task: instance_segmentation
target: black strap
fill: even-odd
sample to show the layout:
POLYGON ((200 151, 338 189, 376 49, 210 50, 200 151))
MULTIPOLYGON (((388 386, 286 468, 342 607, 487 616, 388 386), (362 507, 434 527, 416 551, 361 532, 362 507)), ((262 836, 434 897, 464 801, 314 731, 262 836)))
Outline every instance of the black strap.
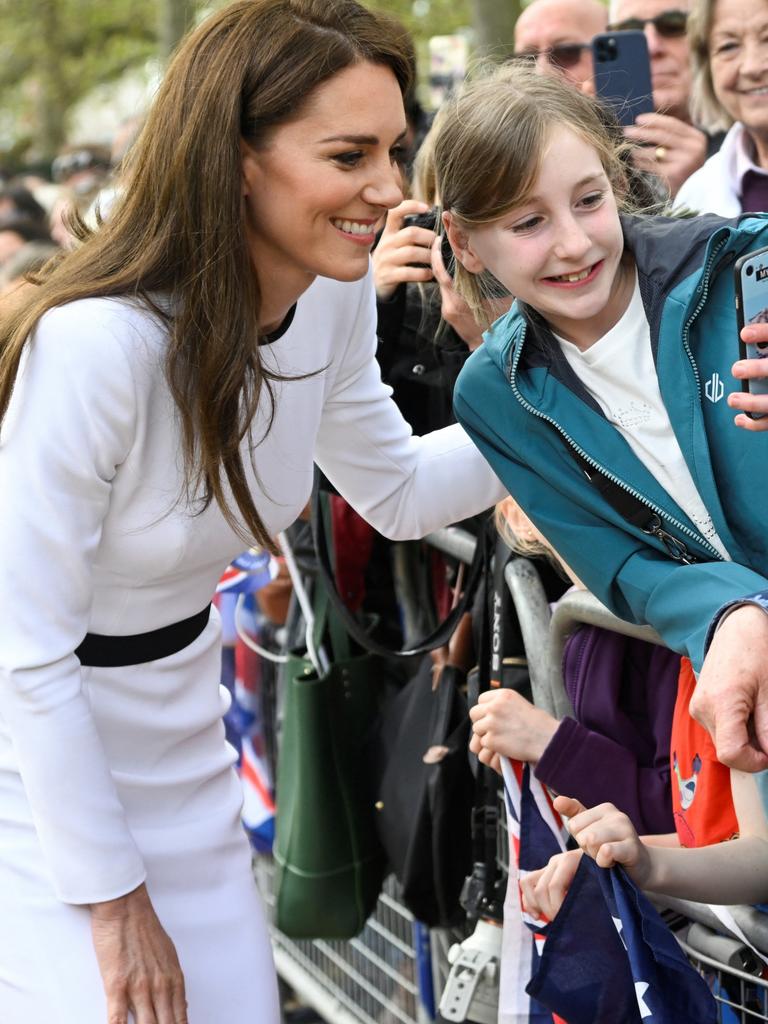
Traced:
POLYGON ((658 518, 655 513, 634 496, 602 473, 593 466, 570 445, 566 442, 568 450, 572 457, 589 481, 615 511, 631 524, 645 531, 650 532, 654 520, 658 518))
POLYGON ((502 681, 504 658, 507 652, 506 638, 505 634, 509 628, 510 620, 515 611, 511 595, 505 579, 504 573, 507 565, 514 554, 499 534, 496 538, 493 566, 492 604, 490 619, 490 669, 488 682, 491 687, 501 687, 502 681))
POLYGON ((673 560, 685 565, 698 563, 701 559, 689 550, 685 543, 664 529, 662 520, 659 515, 628 491, 623 488, 593 466, 565 440, 566 448, 584 475, 612 508, 625 520, 648 535, 656 537, 663 545, 669 555, 673 560))
POLYGON ((335 582, 326 532, 323 528, 319 488, 316 481, 312 497, 312 511, 311 518, 313 538, 317 554, 319 575, 327 589, 330 601, 349 634, 362 648, 372 653, 386 657, 408 657, 429 652, 445 645, 449 641, 459 622, 470 606, 482 574, 484 559, 484 541, 479 537, 473 560, 469 568, 461 597, 445 619, 421 641, 399 650, 393 650, 378 641, 365 631, 355 616, 348 608, 339 594, 335 582))
POLYGON ((209 620, 211 604, 189 618, 149 632, 134 635, 114 636, 88 633, 74 652, 84 667, 122 667, 146 663, 164 658, 179 652, 192 643, 203 631, 209 620))

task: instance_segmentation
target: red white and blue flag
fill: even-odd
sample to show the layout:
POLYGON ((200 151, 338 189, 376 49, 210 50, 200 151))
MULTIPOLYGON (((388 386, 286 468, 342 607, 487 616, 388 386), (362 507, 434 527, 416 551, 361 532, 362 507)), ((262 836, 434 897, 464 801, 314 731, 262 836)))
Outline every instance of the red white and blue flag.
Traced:
POLYGON ((509 845, 509 876, 504 911, 498 1024, 560 1024, 561 1020, 527 992, 528 983, 538 972, 549 925, 545 919, 535 919, 523 910, 519 882, 521 876, 546 865, 550 857, 565 850, 568 833, 554 808, 548 793, 526 764, 502 758, 502 764, 509 845))
MULTIPOLYGON (((620 867, 600 869, 590 857, 584 855, 560 911, 552 922, 532 920, 520 910, 519 885, 508 885, 505 913, 499 1024, 521 1024, 565 1021, 576 1024, 716 1024, 717 1008, 708 986, 687 961, 675 939, 650 902, 620 867), (523 928, 528 930, 532 940, 526 943, 523 928)), ((546 792, 526 764, 503 763, 506 802, 510 827, 510 882, 515 878, 515 863, 520 873, 545 866, 549 850, 560 852, 566 834, 546 792)))

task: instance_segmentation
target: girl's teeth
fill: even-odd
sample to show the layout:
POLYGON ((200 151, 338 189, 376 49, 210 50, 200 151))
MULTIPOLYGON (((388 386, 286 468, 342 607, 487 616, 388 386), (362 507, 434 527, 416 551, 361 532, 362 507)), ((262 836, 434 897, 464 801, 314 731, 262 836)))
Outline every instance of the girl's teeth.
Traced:
POLYGON ((571 283, 575 283, 585 279, 590 273, 592 268, 588 268, 576 274, 562 275, 559 276, 555 279, 571 283))

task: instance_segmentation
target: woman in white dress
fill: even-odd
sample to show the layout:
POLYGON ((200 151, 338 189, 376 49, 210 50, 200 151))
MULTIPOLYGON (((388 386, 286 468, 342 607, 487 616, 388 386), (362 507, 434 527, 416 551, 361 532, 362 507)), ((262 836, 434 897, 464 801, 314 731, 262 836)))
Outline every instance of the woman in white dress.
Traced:
POLYGON ((218 621, 208 605, 221 569, 253 538, 262 544, 292 522, 309 497, 314 459, 361 513, 391 536, 416 536, 492 505, 503 489, 458 426, 415 439, 390 399, 375 366, 375 306, 368 261, 376 224, 401 198, 396 150, 405 131, 402 96, 411 72, 407 46, 392 25, 351 0, 244 0, 217 13, 189 36, 172 63, 135 149, 125 191, 106 223, 4 311, 0 328, 0 547, 3 615, 0 621, 0 1022, 11 1024, 277 1024, 279 1013, 267 929, 251 878, 249 848, 239 823, 240 791, 220 718, 218 621))

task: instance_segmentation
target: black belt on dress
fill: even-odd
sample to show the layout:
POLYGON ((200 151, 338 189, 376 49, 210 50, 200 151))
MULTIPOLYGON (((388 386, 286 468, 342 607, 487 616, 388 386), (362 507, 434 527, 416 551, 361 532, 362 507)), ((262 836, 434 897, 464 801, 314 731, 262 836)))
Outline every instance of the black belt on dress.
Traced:
POLYGON ((184 649, 200 635, 208 623, 211 605, 209 604, 201 611, 186 619, 149 632, 131 635, 115 636, 88 633, 74 652, 84 667, 121 667, 145 663, 167 657, 184 649))

